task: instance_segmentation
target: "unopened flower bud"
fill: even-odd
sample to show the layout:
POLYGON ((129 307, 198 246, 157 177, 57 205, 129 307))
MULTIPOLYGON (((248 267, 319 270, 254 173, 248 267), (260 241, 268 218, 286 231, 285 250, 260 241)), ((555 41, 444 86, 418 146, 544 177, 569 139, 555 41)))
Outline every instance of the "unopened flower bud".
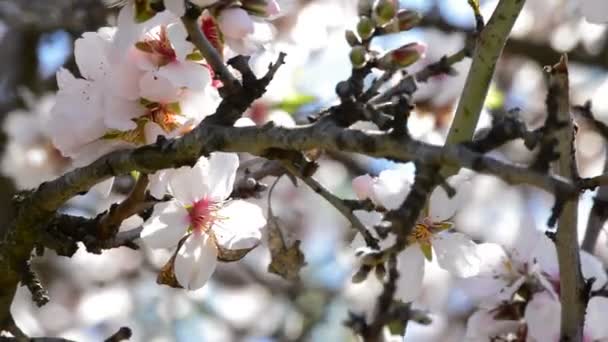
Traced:
POLYGON ((394 69, 403 68, 408 66, 414 63, 425 56, 426 49, 426 45, 419 43, 410 43, 389 52, 383 56, 378 60, 378 67, 385 70, 390 69, 394 69))
POLYGON ((365 66, 367 62, 367 53, 366 49, 362 46, 361 45, 357 45, 352 48, 349 56, 352 64, 355 69, 357 69, 361 68, 365 66))
POLYGON ((373 9, 373 18, 377 25, 381 27, 384 26, 392 20, 396 15, 398 7, 398 3, 397 0, 376 0, 373 9))
POLYGON ((361 42, 355 33, 351 30, 346 30, 345 32, 345 36, 347 43, 351 46, 360 45, 361 43, 361 42))
POLYGON ((368 17, 364 16, 361 16, 357 25, 357 32, 360 38, 364 40, 365 40, 371 37, 373 34, 375 30, 374 24, 372 20, 368 17))
POLYGON ((385 31, 392 33, 401 32, 409 30, 419 24, 422 19, 422 17, 418 12, 409 10, 403 10, 398 12, 396 17, 385 27, 385 31))

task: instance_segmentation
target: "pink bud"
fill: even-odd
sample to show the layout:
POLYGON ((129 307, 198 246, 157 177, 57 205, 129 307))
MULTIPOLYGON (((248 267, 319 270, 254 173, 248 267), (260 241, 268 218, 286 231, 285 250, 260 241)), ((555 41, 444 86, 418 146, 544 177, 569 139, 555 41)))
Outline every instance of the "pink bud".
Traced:
POLYGON ((254 32, 254 23, 245 10, 238 8, 229 8, 222 11, 218 20, 221 32, 228 37, 236 39, 241 39, 254 32))
POLYGON ((370 198, 372 191, 373 183, 373 179, 370 175, 366 174, 365 175, 359 176, 353 179, 352 183, 353 189, 359 200, 364 200, 370 198))
POLYGON ((266 9, 266 14, 269 16, 274 16, 279 14, 280 12, 280 7, 277 1, 273 0, 269 0, 266 9))

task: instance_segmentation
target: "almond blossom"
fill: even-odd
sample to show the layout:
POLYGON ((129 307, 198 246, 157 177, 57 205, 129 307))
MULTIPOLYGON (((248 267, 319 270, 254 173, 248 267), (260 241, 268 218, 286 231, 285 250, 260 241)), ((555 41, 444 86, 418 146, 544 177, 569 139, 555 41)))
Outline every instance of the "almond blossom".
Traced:
POLYGON ((248 250, 254 248, 261 240, 261 230, 267 222, 260 207, 242 200, 229 200, 239 163, 238 156, 234 154, 217 152, 211 154, 209 159, 203 157, 192 167, 183 167, 173 171, 170 175, 169 183, 170 193, 174 196, 173 200, 157 204, 151 217, 146 221, 141 235, 144 243, 151 248, 172 248, 177 246, 174 262, 174 270, 175 276, 180 285, 189 289, 198 289, 206 283, 215 269, 218 256, 222 250, 248 250))
MULTIPOLYGON (((459 277, 472 277, 479 271, 480 262, 476 249, 476 244, 468 237, 462 233, 449 230, 454 225, 448 220, 453 217, 466 195, 466 187, 461 175, 452 177, 449 181, 457 190, 456 195, 450 198, 442 188, 435 189, 430 196, 428 214, 416 224, 407 240, 409 246, 397 256, 397 266, 400 276, 396 296, 407 303, 416 299, 421 292, 425 266, 425 260, 432 261, 434 254, 440 267, 459 277)), ((406 169, 409 166, 401 166, 393 170, 382 171, 377 178, 373 178, 368 175, 358 177, 353 180, 353 187, 360 200, 370 199, 377 205, 389 210, 395 210, 401 205, 410 190, 413 174, 406 169)), ((360 211, 354 211, 355 215, 360 218, 367 227, 374 227, 381 223, 382 217, 379 213, 360 211)), ((383 241, 382 246, 387 247, 391 244, 387 241, 383 241)))
MULTIPOLYGON (((525 304, 525 311, 524 317, 530 341, 559 341, 560 306, 559 299, 559 269, 555 244, 542 232, 534 230, 527 233, 520 243, 507 252, 498 244, 488 243, 479 245, 479 253, 483 261, 479 275, 461 281, 462 288, 479 307, 469 320, 467 327, 467 335, 473 341, 484 341, 497 336, 515 332, 522 328, 518 317, 509 317, 502 313, 511 311, 503 308, 525 304), (531 300, 525 303, 525 296, 531 296, 531 300)), ((585 279, 594 279, 591 290, 595 291, 601 289, 607 283, 607 276, 600 261, 588 253, 581 251, 581 268, 585 279)), ((608 310, 606 303, 603 297, 594 297, 589 303, 587 321, 592 322, 599 313, 608 310)), ((585 334, 599 335, 598 325, 589 322, 594 327, 586 328, 585 334)), ((595 337, 589 341, 596 341, 595 337)))
MULTIPOLYGON (((484 308, 495 308, 500 302, 511 301, 516 293, 525 285, 529 291, 538 292, 547 292, 555 298, 559 297, 559 266, 554 242, 540 231, 531 231, 526 234, 526 239, 509 251, 505 251, 499 244, 487 243, 478 245, 478 252, 483 261, 480 272, 477 276, 462 280, 463 288, 472 299, 484 308)), ((581 251, 581 269, 585 279, 595 278, 592 289, 597 290, 606 284, 607 276, 600 261, 585 251, 581 251)))
MULTIPOLYGON (((527 326, 528 336, 528 341, 535 342, 556 342, 560 341, 560 337, 561 305, 558 299, 551 296, 548 293, 542 292, 534 295, 531 301, 527 304, 524 317, 527 326)), ((605 323, 605 319, 608 314, 608 298, 601 296, 593 296, 589 301, 587 305, 583 334, 583 342, 608 341, 608 328, 605 323)))

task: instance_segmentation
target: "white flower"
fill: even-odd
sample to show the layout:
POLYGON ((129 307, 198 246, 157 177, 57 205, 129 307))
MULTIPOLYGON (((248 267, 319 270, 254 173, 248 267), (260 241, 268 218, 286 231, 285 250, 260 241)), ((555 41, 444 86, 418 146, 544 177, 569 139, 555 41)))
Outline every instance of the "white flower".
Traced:
MULTIPOLYGON (((397 256, 397 265, 400 275, 396 296, 406 302, 416 299, 420 293, 424 275, 425 259, 432 261, 434 252, 440 267, 459 277, 470 277, 478 273, 480 265, 480 261, 477 255, 475 243, 463 233, 446 231, 453 226, 448 220, 452 218, 466 195, 466 188, 461 176, 455 176, 448 180, 451 185, 456 187, 457 192, 455 196, 450 199, 445 190, 439 187, 432 192, 429 201, 429 211, 427 216, 416 224, 408 239, 408 247, 397 256)), ((390 210, 394 210, 400 207, 410 190, 413 177, 412 169, 405 165, 401 165, 396 169, 382 171, 376 180, 368 175, 358 177, 353 180, 353 187, 360 200, 370 198, 375 204, 390 210)), ((355 211, 355 215, 360 218, 366 226, 372 227, 378 224, 381 219, 377 214, 360 211, 355 211)), ((389 242, 383 241, 384 246, 389 242)))
MULTIPOLYGON (((515 293, 527 282, 533 285, 532 291, 546 292, 554 298, 558 298, 559 279, 559 268, 555 244, 546 235, 539 231, 534 231, 527 234, 527 239, 507 253, 499 244, 487 243, 478 245, 478 253, 483 261, 480 272, 477 276, 462 280, 462 288, 469 296, 483 308, 492 308, 504 301, 511 301, 515 293)), ((606 282, 606 276, 600 261, 588 253, 581 251, 581 265, 584 279, 595 278, 592 290, 599 290, 606 282)))
POLYGON ((30 107, 25 110, 18 110, 8 113, 4 122, 3 127, 7 137, 7 142, 4 148, 1 164, 2 173, 11 177, 18 189, 24 189, 36 187, 41 183, 52 179, 59 175, 67 166, 69 160, 62 157, 52 144, 47 131, 47 124, 51 109, 55 101, 55 95, 46 95, 38 99, 31 99, 31 103, 25 103, 30 107))
POLYGON ((183 167, 174 171, 170 176, 169 185, 174 200, 155 205, 153 214, 145 224, 142 233, 142 239, 145 244, 153 248, 168 248, 177 246, 184 238, 176 253, 174 271, 178 282, 185 288, 194 289, 202 287, 210 277, 216 267, 218 252, 218 248, 233 250, 254 248, 259 242, 261 237, 261 230, 266 224, 261 208, 256 205, 240 200, 227 200, 232 190, 238 165, 238 158, 235 154, 223 153, 213 153, 209 159, 202 158, 192 167, 183 167))
MULTIPOLYGON (((559 300, 549 295, 545 291, 534 295, 531 301, 527 304, 524 316, 528 329, 528 337, 530 341, 537 342, 555 342, 559 341, 559 334, 561 318, 561 305, 559 300)), ((599 296, 594 296, 588 302, 586 311, 583 335, 583 341, 604 341, 608 340, 608 329, 605 318, 608 313, 608 298, 599 296)))
POLYGON ((492 341, 497 336, 516 332, 521 325, 519 321, 515 320, 499 320, 494 317, 496 313, 486 309, 481 309, 472 314, 467 321, 466 336, 466 341, 473 342, 483 342, 492 341))

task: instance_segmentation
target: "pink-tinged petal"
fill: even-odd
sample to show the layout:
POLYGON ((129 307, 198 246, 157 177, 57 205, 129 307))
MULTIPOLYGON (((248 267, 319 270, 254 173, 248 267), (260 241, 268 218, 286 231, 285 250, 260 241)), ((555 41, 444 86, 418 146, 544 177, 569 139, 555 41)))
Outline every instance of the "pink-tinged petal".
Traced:
POLYGON ((180 204, 176 201, 169 201, 160 203, 155 205, 152 216, 144 223, 141 238, 146 245, 152 248, 170 248, 176 246, 180 240, 186 233, 189 225, 188 214, 187 210, 180 204))
POLYGON ((580 6, 582 13, 586 20, 592 23, 597 23, 599 24, 604 23, 608 23, 608 1, 602 0, 580 0, 580 6))
POLYGON ((392 210, 399 208, 409 193, 412 183, 410 182, 411 174, 402 167, 394 169, 386 170, 381 172, 373 186, 373 195, 372 199, 375 203, 380 205, 387 209, 392 210))
POLYGON ((136 101, 132 101, 117 97, 109 97, 106 102, 106 110, 104 120, 105 125, 109 128, 124 131, 135 129, 137 126, 132 119, 136 118, 144 114, 145 108, 136 101))
POLYGON ((353 189, 356 195, 359 200, 364 200, 369 198, 372 194, 373 185, 374 179, 368 174, 366 174, 361 176, 355 177, 352 182, 353 189))
POLYGON ((270 0, 267 2, 266 11, 266 15, 272 17, 278 15, 280 12, 280 7, 279 3, 275 0, 270 0))
POLYGON ((192 290, 200 288, 209 280, 215 269, 217 264, 217 249, 209 235, 194 233, 187 238, 178 251, 175 259, 174 270, 177 281, 185 288, 192 290))
POLYGON ((559 338, 561 307, 560 303, 556 300, 547 292, 539 292, 533 296, 532 300, 527 305, 525 311, 524 318, 527 324, 528 330, 528 337, 533 338, 537 341, 547 341, 545 342, 559 341, 559 338))
POLYGON ((431 242, 436 255, 439 266, 454 275, 460 277, 470 277, 478 274, 481 268, 481 261, 477 253, 477 246, 469 237, 464 234, 456 232, 444 232, 434 236, 431 242))
POLYGON ((397 284, 397 289, 395 294, 395 298, 408 303, 418 298, 422 290, 422 285, 424 274, 425 258, 420 249, 419 244, 415 244, 408 247, 397 256, 397 268, 399 272, 399 278, 397 284))
POLYGON ((194 46, 191 42, 187 41, 187 32, 184 25, 180 22, 167 26, 167 34, 177 58, 178 61, 185 61, 188 54, 192 53, 194 50, 194 46))
POLYGON ((587 279, 593 278, 595 279, 592 285, 592 290, 597 291, 605 285, 607 281, 607 276, 602 263, 598 258, 582 250, 580 255, 581 261, 581 268, 584 278, 587 279))
POLYGON ((209 192, 206 181, 207 181, 209 170, 209 163, 206 157, 201 157, 192 168, 187 166, 176 169, 173 171, 169 181, 169 187, 173 196, 184 205, 191 205, 201 199, 208 196, 209 192))
POLYGON ((534 246, 530 254, 530 259, 528 262, 531 264, 538 264, 540 267, 542 272, 546 273, 551 279, 559 279, 559 267, 556 250, 554 242, 545 235, 541 233, 539 233, 537 242, 534 246))
POLYGON ((219 23, 220 29, 225 36, 235 39, 241 39, 254 32, 254 23, 246 11, 241 8, 233 7, 221 11, 218 21, 219 23))
POLYGON ((179 17, 183 16, 185 13, 185 1, 183 0, 164 0, 164 4, 166 9, 170 11, 175 15, 179 17))
POLYGON ((608 298, 600 296, 594 296, 589 300, 586 311, 585 324, 584 329, 585 341, 605 341, 608 337, 608 324, 606 324, 606 317, 608 317, 608 298))
POLYGON ((139 83, 140 89, 140 95, 141 97, 154 102, 169 103, 177 102, 179 98, 180 89, 165 77, 161 76, 160 72, 148 72, 141 78, 139 83))
MULTIPOLYGON (((139 79, 143 76, 143 72, 137 67, 135 60, 138 58, 139 50, 133 48, 126 57, 127 61, 112 64, 112 67, 109 74, 111 84, 110 91, 116 96, 129 100, 137 100, 140 96, 140 92, 139 79)), ((144 58, 140 56, 139 58, 144 58)))
POLYGON ((498 320, 494 318, 494 314, 488 310, 482 309, 477 311, 470 316, 467 322, 466 341, 475 342, 484 342, 493 340, 494 337, 510 333, 516 333, 520 325, 519 321, 509 320, 498 320))
POLYGON ((110 67, 106 53, 106 44, 97 32, 85 32, 82 38, 78 38, 75 42, 74 49, 74 53, 77 65, 82 76, 90 80, 101 80, 108 74, 110 67))
POLYGON ((267 223, 261 208, 257 205, 241 200, 235 200, 230 202, 220 209, 218 213, 220 220, 214 224, 213 230, 218 242, 222 247, 230 250, 251 248, 255 246, 259 243, 262 236, 262 230, 267 223))
POLYGON ((220 201, 228 198, 232 192, 237 170, 239 165, 239 159, 237 154, 233 153, 213 152, 209 159, 209 167, 206 181, 210 190, 210 198, 217 201, 220 201))
POLYGON ((161 67, 158 71, 158 75, 168 80, 174 88, 182 88, 184 87, 196 91, 200 91, 204 90, 211 85, 211 77, 208 68, 200 64, 189 61, 184 61, 182 62, 173 62, 161 67))

